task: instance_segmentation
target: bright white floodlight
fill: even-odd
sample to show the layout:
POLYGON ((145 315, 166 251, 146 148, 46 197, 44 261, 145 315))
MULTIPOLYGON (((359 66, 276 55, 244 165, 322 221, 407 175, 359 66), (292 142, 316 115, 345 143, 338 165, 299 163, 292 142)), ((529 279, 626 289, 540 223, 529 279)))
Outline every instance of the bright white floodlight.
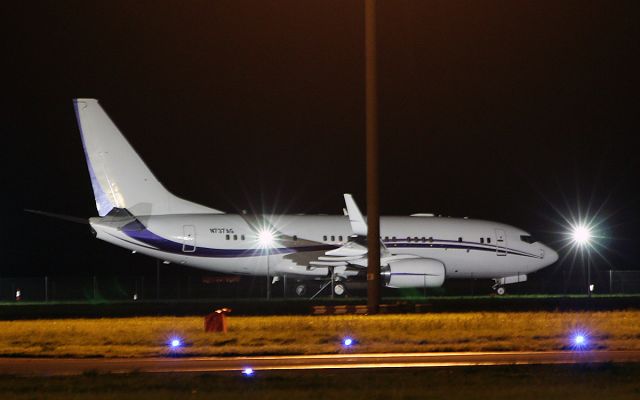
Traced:
POLYGON ((583 225, 579 225, 574 227, 571 235, 574 242, 580 246, 588 245, 592 237, 591 230, 588 226, 583 225))
POLYGON ((269 248, 273 247, 275 236, 274 232, 268 229, 263 229, 258 232, 258 243, 260 247, 265 248, 269 248))

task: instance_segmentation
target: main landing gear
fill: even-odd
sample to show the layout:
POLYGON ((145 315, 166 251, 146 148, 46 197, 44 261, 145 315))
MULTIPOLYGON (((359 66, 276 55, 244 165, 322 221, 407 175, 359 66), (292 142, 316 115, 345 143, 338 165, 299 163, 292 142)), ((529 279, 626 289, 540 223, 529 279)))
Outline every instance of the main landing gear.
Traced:
POLYGON ((295 287, 295 292, 298 297, 303 297, 306 295, 307 291, 307 285, 304 283, 297 283, 295 287))
POLYGON ((334 294, 338 296, 342 296, 346 294, 347 293, 347 289, 345 283, 340 281, 334 284, 333 290, 334 294))
MULTIPOLYGON (((344 281, 333 281, 333 286, 331 280, 320 285, 318 289, 311 298, 315 298, 317 296, 326 289, 333 290, 333 294, 338 297, 346 296, 347 292, 347 287, 344 281), (332 286, 332 288, 328 287, 332 286)), ((309 293, 309 284, 302 282, 298 282, 295 286, 295 294, 299 297, 306 297, 307 293, 309 293)), ((314 285, 310 285, 313 287, 314 285)))

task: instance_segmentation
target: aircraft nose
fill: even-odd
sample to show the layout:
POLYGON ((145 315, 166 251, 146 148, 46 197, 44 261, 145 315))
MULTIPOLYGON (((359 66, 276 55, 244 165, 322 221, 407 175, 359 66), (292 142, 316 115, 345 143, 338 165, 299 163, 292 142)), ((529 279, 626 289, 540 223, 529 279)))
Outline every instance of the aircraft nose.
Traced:
POLYGON ((559 256, 557 252, 552 249, 548 247, 544 246, 546 247, 544 259, 549 263, 549 265, 554 263, 558 260, 559 256))

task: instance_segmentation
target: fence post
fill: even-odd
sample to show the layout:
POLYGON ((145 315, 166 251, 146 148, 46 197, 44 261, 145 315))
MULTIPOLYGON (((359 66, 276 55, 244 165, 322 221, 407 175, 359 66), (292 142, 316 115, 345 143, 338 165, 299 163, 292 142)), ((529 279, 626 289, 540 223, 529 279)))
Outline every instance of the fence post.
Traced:
POLYGON ((610 294, 613 293, 612 276, 612 272, 613 272, 610 268, 609 273, 609 281, 610 285, 609 283, 610 294))
POLYGON ((286 299, 287 297, 287 288, 286 284, 287 280, 287 275, 288 274, 284 273, 283 278, 283 299, 286 299))
POLYGON ((158 259, 156 259, 156 300, 159 300, 160 298, 160 260, 158 259))

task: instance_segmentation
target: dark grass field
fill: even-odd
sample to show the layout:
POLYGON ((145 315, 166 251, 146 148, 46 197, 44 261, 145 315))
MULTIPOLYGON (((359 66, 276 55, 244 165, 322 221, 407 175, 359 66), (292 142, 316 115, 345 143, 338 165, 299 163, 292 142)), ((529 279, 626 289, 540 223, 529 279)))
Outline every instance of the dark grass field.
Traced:
POLYGON ((3 400, 16 399, 185 399, 275 399, 279 400, 302 399, 385 399, 437 399, 450 400, 489 399, 493 400, 564 399, 595 400, 640 399, 640 364, 599 364, 595 365, 546 366, 455 367, 446 368, 300 371, 258 371, 250 378, 237 373, 197 374, 143 374, 107 375, 87 374, 75 377, 22 377, 0 376, 0 396, 3 400))
MULTIPOLYGON (((233 309, 233 315, 309 315, 313 305, 366 305, 366 298, 352 298, 310 300, 306 299, 276 299, 268 301, 261 299, 164 300, 156 301, 79 301, 57 302, 0 302, 0 320, 36 319, 41 318, 93 318, 147 316, 184 316, 205 315, 223 306, 233 309)), ((584 295, 524 295, 486 296, 445 296, 384 298, 382 302, 390 306, 382 311, 390 313, 405 313, 418 312, 427 313, 483 311, 600 311, 640 309, 640 295, 597 295, 589 299, 584 295)))

